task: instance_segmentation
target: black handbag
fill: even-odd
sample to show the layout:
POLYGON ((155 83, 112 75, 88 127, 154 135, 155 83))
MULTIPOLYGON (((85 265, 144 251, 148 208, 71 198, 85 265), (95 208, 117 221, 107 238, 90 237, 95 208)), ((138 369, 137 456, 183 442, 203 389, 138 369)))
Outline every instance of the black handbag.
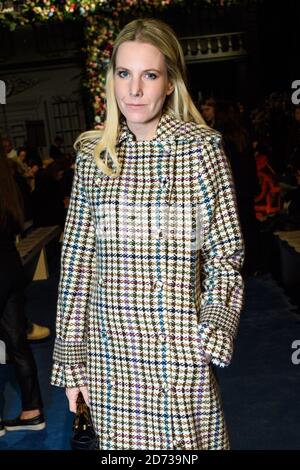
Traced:
POLYGON ((77 408, 72 427, 71 446, 71 450, 99 450, 99 441, 93 425, 89 408, 86 404, 83 397, 81 392, 80 392, 77 399, 77 408))

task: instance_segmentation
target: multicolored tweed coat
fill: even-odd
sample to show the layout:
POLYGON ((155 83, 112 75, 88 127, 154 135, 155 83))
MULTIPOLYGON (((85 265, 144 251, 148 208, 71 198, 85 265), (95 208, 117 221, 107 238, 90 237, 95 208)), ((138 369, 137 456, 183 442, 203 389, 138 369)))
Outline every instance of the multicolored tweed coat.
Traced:
POLYGON ((60 386, 88 385, 93 420, 100 437, 100 449, 229 449, 229 444, 218 387, 211 364, 205 354, 210 354, 212 363, 220 366, 229 365, 243 301, 243 283, 240 273, 244 252, 230 167, 222 149, 220 135, 213 130, 174 119, 170 114, 164 114, 160 120, 155 138, 149 141, 137 141, 124 123, 121 129, 118 144, 118 157, 122 170, 119 176, 112 178, 100 172, 92 156, 95 140, 84 146, 78 155, 72 193, 65 229, 61 265, 52 384, 60 386))

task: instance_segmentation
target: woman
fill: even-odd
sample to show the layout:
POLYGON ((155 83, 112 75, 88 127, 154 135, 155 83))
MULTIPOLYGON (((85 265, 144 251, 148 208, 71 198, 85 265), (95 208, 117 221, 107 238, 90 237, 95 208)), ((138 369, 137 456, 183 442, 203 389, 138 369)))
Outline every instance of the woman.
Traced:
POLYGON ((23 291, 26 281, 22 264, 17 250, 15 246, 15 236, 22 231, 23 219, 23 211, 19 193, 10 168, 9 161, 5 156, 2 148, 0 147, 0 276, 0 337, 4 340, 8 352, 14 364, 17 379, 21 392, 22 411, 17 418, 6 420, 0 424, 0 430, 3 436, 5 431, 24 430, 41 430, 45 428, 45 422, 42 410, 43 406, 39 385, 36 366, 32 352, 27 342, 26 332, 27 328, 27 321, 24 310, 24 298, 23 291))
POLYGON ((89 403, 101 449, 228 449, 229 443, 216 382, 210 363, 222 366, 229 364, 242 303, 243 283, 240 272, 243 256, 243 243, 238 219, 231 174, 220 144, 220 136, 205 125, 189 95, 184 82, 185 70, 183 53, 173 31, 161 21, 147 19, 134 21, 125 26, 117 38, 107 74, 107 119, 103 134, 93 131, 81 135, 77 142, 78 153, 73 187, 65 229, 57 319, 57 334, 54 352, 53 385, 65 386, 71 411, 75 411, 75 401, 80 389, 89 403))

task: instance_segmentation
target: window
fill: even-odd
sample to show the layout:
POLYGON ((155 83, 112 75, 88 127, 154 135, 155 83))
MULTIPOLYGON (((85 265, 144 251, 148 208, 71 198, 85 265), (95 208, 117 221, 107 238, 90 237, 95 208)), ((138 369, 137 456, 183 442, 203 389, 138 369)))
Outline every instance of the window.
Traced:
POLYGON ((62 147, 64 153, 73 153, 73 145, 75 140, 78 136, 82 130, 81 120, 80 117, 79 102, 75 100, 58 100, 53 103, 53 111, 54 129, 55 133, 54 138, 57 134, 63 138, 63 143, 62 147))

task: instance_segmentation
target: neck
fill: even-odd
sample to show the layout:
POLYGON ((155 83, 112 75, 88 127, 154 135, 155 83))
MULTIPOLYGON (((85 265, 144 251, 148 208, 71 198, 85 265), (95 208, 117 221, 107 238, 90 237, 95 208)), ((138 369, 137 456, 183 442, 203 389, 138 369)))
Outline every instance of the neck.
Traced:
POLYGON ((145 123, 138 124, 134 123, 127 124, 130 130, 135 136, 137 141, 145 141, 153 139, 155 137, 158 123, 160 119, 161 115, 160 115, 150 122, 145 124, 145 123))

